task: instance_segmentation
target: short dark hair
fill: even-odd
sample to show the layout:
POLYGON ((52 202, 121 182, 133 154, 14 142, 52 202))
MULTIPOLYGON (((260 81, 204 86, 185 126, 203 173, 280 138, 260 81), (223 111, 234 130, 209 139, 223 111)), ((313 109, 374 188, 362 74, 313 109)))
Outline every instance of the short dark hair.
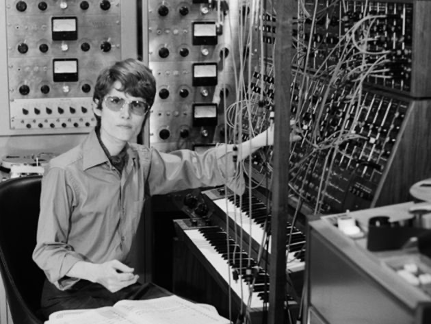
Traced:
MULTIPOLYGON (((120 90, 132 96, 144 99, 150 107, 153 105, 156 92, 156 81, 150 69, 141 61, 131 58, 129 58, 122 61, 117 61, 112 65, 103 69, 99 74, 96 83, 93 96, 93 101, 99 100, 97 109, 102 109, 102 102, 105 96, 112 90, 113 84, 117 81, 121 82, 122 88, 120 90)), ((100 117, 96 116, 98 126, 100 123, 100 117)))

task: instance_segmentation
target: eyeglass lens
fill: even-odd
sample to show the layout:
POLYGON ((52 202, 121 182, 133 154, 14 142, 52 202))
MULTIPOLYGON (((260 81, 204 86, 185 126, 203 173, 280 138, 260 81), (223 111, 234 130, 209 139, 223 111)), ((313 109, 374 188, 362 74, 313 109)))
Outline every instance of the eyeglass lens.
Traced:
POLYGON ((136 100, 128 102, 123 98, 121 98, 114 96, 110 96, 106 97, 106 104, 108 108, 115 111, 119 111, 122 109, 126 102, 127 102, 130 108, 132 113, 138 115, 144 115, 148 109, 148 105, 144 101, 140 101, 136 100))

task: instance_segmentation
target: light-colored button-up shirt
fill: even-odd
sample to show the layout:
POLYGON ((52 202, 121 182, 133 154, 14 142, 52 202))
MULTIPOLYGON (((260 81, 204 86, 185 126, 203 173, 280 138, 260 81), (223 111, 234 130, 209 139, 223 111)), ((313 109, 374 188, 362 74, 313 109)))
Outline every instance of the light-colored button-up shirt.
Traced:
POLYGON ((128 160, 121 173, 113 167, 98 141, 95 131, 92 131, 82 144, 67 152, 51 160, 43 178, 40 205, 40 213, 37 237, 37 244, 33 253, 33 259, 46 274, 49 281, 55 284, 61 291, 70 287, 79 279, 65 277, 74 264, 80 260, 96 263, 101 263, 115 259, 133 267, 130 252, 145 200, 148 196, 204 186, 213 186, 227 184, 238 192, 243 191, 243 179, 236 178, 231 145, 221 145, 202 154, 187 150, 181 150, 167 154, 141 145, 130 143, 127 148, 128 160))

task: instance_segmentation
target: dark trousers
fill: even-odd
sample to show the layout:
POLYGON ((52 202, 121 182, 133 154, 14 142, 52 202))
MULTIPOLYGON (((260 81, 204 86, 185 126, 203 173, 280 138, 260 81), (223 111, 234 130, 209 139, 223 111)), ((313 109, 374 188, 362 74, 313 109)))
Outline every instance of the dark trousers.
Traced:
POLYGON ((157 298, 172 295, 170 292, 152 283, 147 283, 143 284, 137 283, 124 288, 114 293, 112 293, 103 286, 99 284, 90 282, 85 280, 80 280, 68 290, 62 291, 57 288, 47 280, 45 280, 41 301, 41 313, 47 318, 54 312, 61 310, 74 309, 83 309, 96 308, 106 306, 112 306, 117 302, 124 299, 133 300, 140 300, 157 298))

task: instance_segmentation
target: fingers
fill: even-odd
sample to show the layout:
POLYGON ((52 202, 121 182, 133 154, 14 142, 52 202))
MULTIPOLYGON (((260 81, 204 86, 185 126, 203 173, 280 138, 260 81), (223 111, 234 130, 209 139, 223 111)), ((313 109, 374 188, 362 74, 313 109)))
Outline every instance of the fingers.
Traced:
POLYGON ((136 283, 139 277, 138 275, 124 274, 119 274, 117 278, 113 279, 111 278, 107 287, 106 288, 112 292, 114 292, 118 291, 135 283, 136 283))
POLYGON ((140 277, 133 273, 134 269, 124 264, 117 260, 113 260, 112 262, 112 266, 115 271, 115 278, 119 281, 125 283, 130 282, 130 284, 136 282, 136 280, 140 277))
POLYGON ((138 276, 133 273, 134 269, 124 264, 117 260, 113 260, 112 263, 113 267, 116 271, 116 277, 117 277, 119 281, 125 282, 129 281, 134 282, 132 281, 136 282, 137 278, 139 278, 139 276, 138 276))
POLYGON ((98 282, 110 291, 115 292, 135 283, 136 283, 139 278, 140 277, 132 272, 135 270, 122 263, 117 260, 113 260, 99 265, 102 269, 98 282))
POLYGON ((122 280, 122 283, 126 286, 136 283, 139 278, 139 276, 137 275, 132 275, 129 279, 125 280, 122 280))
POLYGON ((296 121, 293 119, 290 120, 291 131, 290 136, 290 140, 291 142, 295 142, 301 140, 302 138, 301 134, 300 136, 301 131, 296 125, 296 121))
POLYGON ((297 134, 291 133, 290 136, 290 140, 291 142, 295 142, 301 140, 302 138, 301 136, 297 134))
POLYGON ((138 278, 139 278, 139 276, 132 273, 117 273, 116 276, 116 278, 120 281, 124 282, 129 281, 133 281, 138 278))
POLYGON ((126 265, 117 260, 112 260, 114 261, 110 261, 111 264, 113 268, 117 270, 118 272, 127 273, 131 273, 135 270, 133 268, 129 267, 126 265))

